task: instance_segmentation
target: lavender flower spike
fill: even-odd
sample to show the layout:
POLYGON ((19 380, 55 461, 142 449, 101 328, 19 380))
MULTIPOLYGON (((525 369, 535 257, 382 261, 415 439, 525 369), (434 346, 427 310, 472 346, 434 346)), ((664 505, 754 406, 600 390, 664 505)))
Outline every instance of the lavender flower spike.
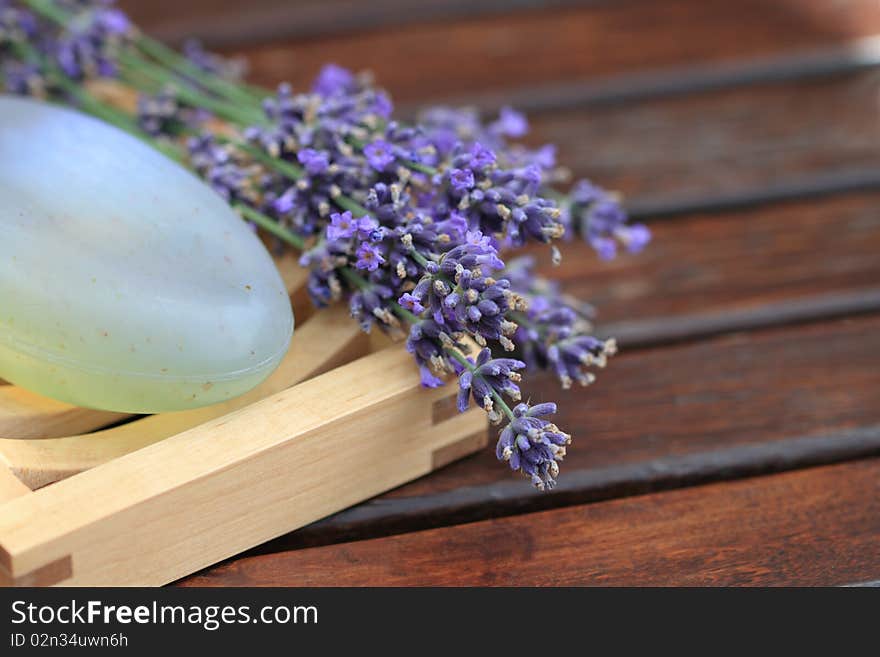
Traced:
POLYGON ((517 402, 521 397, 520 388, 515 384, 522 378, 517 371, 525 368, 526 364, 520 360, 506 358, 492 359, 491 349, 483 349, 478 356, 475 365, 475 369, 462 371, 459 380, 458 411, 463 412, 468 409, 471 395, 478 405, 488 412, 494 414, 500 419, 495 408, 494 394, 506 396, 517 402))
POLYGON ((496 454, 499 460, 508 462, 512 470, 519 470, 529 477, 536 488, 543 491, 554 487, 559 470, 558 462, 564 458, 567 446, 571 441, 571 435, 562 432, 556 425, 540 418, 556 412, 556 405, 552 403, 544 403, 533 406, 524 403, 516 406, 513 410, 514 419, 502 432, 496 447, 496 454))

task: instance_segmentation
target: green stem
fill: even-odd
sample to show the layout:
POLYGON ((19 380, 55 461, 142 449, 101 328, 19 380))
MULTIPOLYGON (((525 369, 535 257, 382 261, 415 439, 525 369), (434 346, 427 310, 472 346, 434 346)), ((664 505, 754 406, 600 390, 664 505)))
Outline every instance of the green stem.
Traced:
POLYGON ((218 117, 239 125, 265 124, 266 120, 262 113, 252 112, 218 98, 207 95, 181 82, 175 74, 164 69, 160 66, 146 61, 137 57, 134 53, 123 50, 119 52, 118 59, 124 74, 138 74, 150 80, 160 86, 168 86, 182 100, 190 105, 208 110, 218 117))
MULTIPOLYGON (((205 88, 230 100, 258 104, 266 94, 253 88, 231 82, 220 77, 203 71, 169 47, 140 33, 135 38, 135 45, 143 53, 158 62, 182 75, 192 78, 205 88)), ((68 25, 71 17, 69 13, 55 6, 51 0, 24 0, 27 5, 37 13, 63 27, 68 25)))
POLYGON ((305 240, 278 223, 266 215, 249 206, 242 203, 233 203, 232 207, 238 211, 244 218, 251 221, 268 232, 278 237, 300 251, 305 251, 305 240))
POLYGON ((404 161, 405 165, 409 168, 413 170, 418 171, 430 175, 435 175, 441 172, 436 168, 413 161, 404 161))
POLYGON ((259 105, 261 101, 268 93, 245 84, 229 81, 215 74, 204 71, 168 46, 143 34, 135 36, 135 44, 142 53, 179 74, 194 80, 204 88, 230 100, 239 102, 259 105))
POLYGON ((24 0, 27 5, 36 12, 41 14, 46 18, 62 26, 67 24, 69 17, 66 12, 54 5, 51 1, 41 0, 24 0))
POLYGON ((332 199, 335 204, 342 209, 349 211, 356 215, 362 216, 366 216, 371 214, 369 210, 352 199, 343 195, 340 195, 332 199))
POLYGON ((220 135, 216 135, 215 138, 218 142, 227 144, 247 154, 257 161, 274 170, 292 181, 298 181, 304 177, 304 171, 296 165, 286 161, 273 157, 261 149, 241 141, 220 135))
POLYGON ((423 268, 428 266, 431 262, 421 254, 416 251, 415 249, 411 249, 409 254, 417 264, 421 265, 423 268))

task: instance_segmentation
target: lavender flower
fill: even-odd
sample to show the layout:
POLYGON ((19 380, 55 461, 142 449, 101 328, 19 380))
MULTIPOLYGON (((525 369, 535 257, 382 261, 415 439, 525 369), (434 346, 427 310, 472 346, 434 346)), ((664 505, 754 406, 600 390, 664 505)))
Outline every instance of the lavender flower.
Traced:
POLYGON ((529 477, 534 485, 540 490, 552 489, 555 485, 559 470, 558 462, 564 459, 567 445, 571 443, 571 436, 563 432, 555 425, 541 418, 556 412, 556 405, 552 403, 544 403, 533 406, 523 403, 516 406, 513 410, 514 419, 503 429, 496 447, 496 454, 499 460, 508 462, 512 470, 519 470, 529 477))
POLYGON ((205 51, 200 42, 195 39, 187 39, 183 46, 183 53, 186 58, 201 71, 211 73, 229 81, 238 81, 244 78, 247 71, 246 61, 242 59, 230 59, 205 51))
POLYGON ((55 44, 55 56, 59 65, 66 75, 74 79, 79 80, 89 77, 113 77, 117 74, 116 53, 130 35, 131 26, 125 14, 111 7, 96 5, 85 9, 75 16, 55 44))
POLYGON ((18 95, 41 97, 46 93, 46 82, 38 65, 15 62, 7 62, 3 68, 3 80, 5 89, 10 93, 18 95))
POLYGON ((493 359, 491 350, 487 348, 480 351, 473 369, 466 369, 459 375, 459 392, 457 403, 459 412, 464 412, 469 408, 471 395, 475 402, 499 421, 502 417, 496 408, 496 397, 505 396, 518 402, 522 395, 516 383, 522 379, 517 371, 527 367, 523 361, 507 358, 493 359))
POLYGON ((453 189, 457 192, 464 193, 474 188, 475 184, 475 177, 473 171, 466 169, 450 169, 449 178, 453 189))
POLYGON ((528 132, 529 126, 525 116, 509 107, 504 107, 501 111, 498 119, 489 126, 490 131, 499 136, 518 138, 525 136, 528 132))
POLYGON ((154 95, 141 94, 138 98, 137 111, 137 120, 139 125, 147 134, 158 137, 174 135, 199 130, 210 117, 210 113, 201 109, 182 106, 173 92, 165 91, 154 95))
POLYGON ((329 167, 329 154, 324 151, 318 151, 309 147, 300 151, 297 155, 298 160, 309 174, 318 175, 325 173, 329 167))
POLYGON ((614 196, 584 180, 577 183, 573 188, 570 196, 571 200, 570 215, 581 235, 596 251, 602 259, 609 260, 616 256, 618 243, 623 245, 630 253, 639 253, 650 241, 650 233, 646 226, 640 224, 628 225, 626 212, 614 196))
POLYGON ((616 353, 617 345, 613 339, 601 340, 592 335, 592 325, 590 321, 593 311, 590 306, 569 298, 561 293, 557 285, 543 279, 533 273, 534 259, 523 257, 510 262, 505 271, 514 290, 524 299, 525 311, 517 314, 518 327, 514 340, 522 356, 530 367, 550 368, 555 372, 563 388, 569 388, 575 382, 585 386, 593 382, 596 376, 587 369, 593 367, 604 368, 608 358, 616 353))
POLYGON ((11 0, 0 0, 0 50, 7 45, 31 38, 35 35, 37 28, 36 20, 32 13, 22 8, 15 6, 11 0))
POLYGON ((391 144, 382 139, 378 139, 368 144, 364 149, 364 153, 370 166, 379 172, 383 172, 396 161, 391 144))
POLYGON ((374 244, 363 242, 358 248, 356 252, 357 258, 355 265, 357 268, 369 271, 375 271, 378 267, 386 262, 380 247, 374 244))
POLYGON ((355 89, 355 77, 350 71, 334 64, 324 66, 313 85, 312 90, 316 93, 326 97, 332 96, 338 93, 345 93, 355 89))
POLYGON ((255 204, 257 198, 256 185, 254 181, 257 173, 253 167, 239 161, 231 148, 218 144, 210 134, 204 134, 198 137, 190 138, 187 143, 191 163, 194 169, 227 201, 243 201, 255 204))

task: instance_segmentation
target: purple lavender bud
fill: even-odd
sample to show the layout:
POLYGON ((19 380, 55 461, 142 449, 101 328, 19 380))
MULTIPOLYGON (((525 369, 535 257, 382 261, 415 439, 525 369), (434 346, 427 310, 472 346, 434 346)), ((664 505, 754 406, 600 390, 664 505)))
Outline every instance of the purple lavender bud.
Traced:
POLYGON ((354 219, 350 211, 346 211, 342 213, 335 213, 331 214, 331 220, 326 230, 326 235, 328 240, 333 241, 350 238, 354 236, 358 229, 358 220, 354 219))
POLYGON ((491 166, 495 164, 497 159, 496 155, 491 149, 487 148, 478 142, 475 142, 471 148, 470 153, 470 166, 474 169, 483 169, 491 166))
POLYGON ((37 65, 15 62, 10 62, 3 68, 3 76, 5 88, 9 93, 27 96, 41 96, 45 90, 46 84, 45 80, 40 69, 37 65))
POLYGON ((357 260, 355 264, 358 269, 370 271, 374 271, 386 262, 378 245, 366 242, 364 242, 357 248, 357 260))
POLYGON ((520 378, 518 371, 526 366, 522 361, 507 358, 495 359, 491 358, 491 350, 483 349, 478 356, 473 370, 464 370, 459 377, 459 392, 458 403, 459 409, 467 410, 467 393, 472 394, 475 404, 487 410, 494 410, 496 401, 495 395, 507 397, 517 402, 520 398, 520 390, 516 383, 520 378))
POLYGON ((428 366, 424 365, 419 365, 420 377, 421 386, 428 388, 436 388, 444 385, 444 381, 432 373, 428 366))
POLYGON ((421 300, 410 293, 405 293, 399 297, 398 302, 400 306, 408 310, 414 314, 419 315, 425 311, 425 307, 421 304, 421 300))
POLYGON ((498 120, 489 127, 493 131, 497 134, 514 138, 521 138, 527 134, 529 128, 527 120, 525 116, 509 107, 505 107, 501 109, 498 120))
POLYGON ((451 170, 449 174, 450 184, 457 192, 464 193, 473 188, 475 184, 475 180, 473 171, 466 169, 456 169, 451 170))
POLYGON ((319 151, 309 148, 300 151, 297 155, 297 159, 305 168, 309 174, 318 175, 323 174, 329 166, 329 157, 327 153, 323 151, 319 151))
POLYGON ((533 163, 545 170, 549 170, 556 167, 557 149, 555 145, 551 144, 547 144, 535 151, 532 158, 533 163))
POLYGON ((390 97, 385 93, 380 91, 375 94, 370 108, 373 113, 386 120, 390 118, 393 112, 393 104, 390 97))
POLYGON ((589 239, 589 243, 599 256, 603 260, 609 261, 614 259, 617 254, 617 247, 616 243, 613 239, 606 237, 593 237, 589 239))
POLYGON ((362 240, 379 241, 383 238, 384 234, 380 228, 379 223, 375 218, 369 216, 365 216, 356 220, 356 226, 358 237, 362 240))
POLYGON ((131 30, 131 24, 127 16, 121 11, 109 8, 96 12, 95 21, 99 28, 109 35, 125 35, 131 30))
POLYGON ((642 224, 635 224, 626 227, 620 228, 615 232, 615 236, 623 243, 629 252, 634 254, 642 251, 648 244, 651 240, 651 234, 648 228, 642 224))
POLYGON ((555 412, 555 404, 548 403, 530 407, 526 404, 518 404, 513 410, 514 419, 502 430, 496 448, 496 454, 499 460, 508 462, 512 470, 521 470, 540 491, 554 488, 558 474, 558 462, 564 458, 566 447, 570 442, 570 436, 561 431, 553 424, 538 417, 555 412))
POLYGON ((390 144, 381 138, 367 145, 364 149, 364 153, 369 163, 375 170, 380 172, 384 171, 396 161, 390 144))
POLYGON ((290 188, 272 202, 272 206, 276 212, 282 215, 289 213, 296 207, 296 191, 294 188, 290 188))
POLYGON ((327 97, 345 93, 351 90, 355 81, 354 75, 348 70, 335 64, 327 64, 322 69, 312 86, 312 91, 320 95, 327 97))

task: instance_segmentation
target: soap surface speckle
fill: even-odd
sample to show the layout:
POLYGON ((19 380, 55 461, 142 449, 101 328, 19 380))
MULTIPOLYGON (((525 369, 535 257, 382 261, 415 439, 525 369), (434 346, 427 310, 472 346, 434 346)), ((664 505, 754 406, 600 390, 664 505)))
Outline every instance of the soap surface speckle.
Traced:
POLYGON ((0 96, 0 378, 48 396, 80 406, 135 413, 181 410, 218 402, 247 392, 272 372, 286 353, 293 329, 293 318, 288 295, 276 267, 257 236, 218 195, 195 176, 139 140, 83 114, 30 100, 0 96))

